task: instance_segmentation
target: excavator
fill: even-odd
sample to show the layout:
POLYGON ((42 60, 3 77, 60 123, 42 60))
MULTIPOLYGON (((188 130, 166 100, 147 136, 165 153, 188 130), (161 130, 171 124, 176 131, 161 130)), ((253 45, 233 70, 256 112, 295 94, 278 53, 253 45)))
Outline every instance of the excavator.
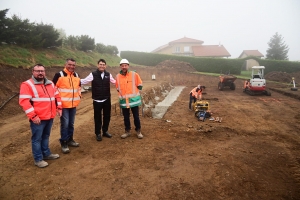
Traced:
POLYGON ((251 79, 246 80, 244 83, 243 92, 244 92, 252 96, 255 95, 264 95, 271 96, 271 94, 270 92, 266 90, 266 81, 264 78, 264 71, 265 67, 263 66, 253 66, 252 69, 251 79))

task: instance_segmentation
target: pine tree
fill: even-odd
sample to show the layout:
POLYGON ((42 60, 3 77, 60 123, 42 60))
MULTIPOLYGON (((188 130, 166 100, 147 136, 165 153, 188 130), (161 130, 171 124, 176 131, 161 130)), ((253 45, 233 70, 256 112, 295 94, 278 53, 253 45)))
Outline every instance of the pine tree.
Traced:
POLYGON ((288 60, 288 54, 287 56, 289 49, 288 47, 283 40, 284 39, 281 35, 276 32, 276 34, 272 37, 268 43, 269 47, 267 51, 266 59, 279 60, 288 60))

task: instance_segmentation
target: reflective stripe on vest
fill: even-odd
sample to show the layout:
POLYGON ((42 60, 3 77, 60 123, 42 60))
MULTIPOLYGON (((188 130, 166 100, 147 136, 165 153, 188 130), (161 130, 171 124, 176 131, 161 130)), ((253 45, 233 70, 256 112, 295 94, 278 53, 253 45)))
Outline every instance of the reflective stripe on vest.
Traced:
POLYGON ((30 80, 25 81, 30 85, 34 94, 34 96, 38 98, 39 97, 38 94, 37 90, 34 85, 30 80))
POLYGON ((26 110, 25 111, 26 114, 30 113, 30 112, 34 111, 34 108, 32 107, 26 110))
POLYGON ((32 98, 32 96, 30 95, 19 95, 19 98, 32 98))
POLYGON ((65 97, 61 97, 61 100, 64 101, 72 102, 73 101, 80 100, 80 97, 73 97, 75 98, 71 97, 72 98, 65 97))
MULTIPOLYGON (((63 71, 61 71, 59 72, 61 77, 64 77, 65 75, 64 76, 63 71)), ((76 74, 76 77, 79 77, 77 73, 75 71, 74 74, 76 74)))
MULTIPOLYGON (((129 103, 130 107, 134 105, 140 105, 141 104, 141 100, 138 101, 129 103)), ((123 107, 127 107, 127 103, 120 103, 120 106, 123 107)))
POLYGON ((75 92, 73 93, 78 92, 78 89, 63 89, 59 88, 57 89, 61 92, 70 93, 72 93, 75 92))
POLYGON ((133 82, 132 87, 132 94, 135 94, 136 96, 136 88, 137 90, 135 83, 136 83, 135 80, 135 72, 132 72, 132 84, 133 82))

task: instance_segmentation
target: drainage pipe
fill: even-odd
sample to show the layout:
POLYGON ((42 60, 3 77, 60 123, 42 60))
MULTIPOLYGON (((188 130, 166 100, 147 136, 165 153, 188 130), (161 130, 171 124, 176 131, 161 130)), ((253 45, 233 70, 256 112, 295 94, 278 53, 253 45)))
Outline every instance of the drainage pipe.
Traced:
POLYGON ((20 94, 18 93, 17 93, 12 96, 1 105, 0 110, 12 99, 16 96, 20 94))

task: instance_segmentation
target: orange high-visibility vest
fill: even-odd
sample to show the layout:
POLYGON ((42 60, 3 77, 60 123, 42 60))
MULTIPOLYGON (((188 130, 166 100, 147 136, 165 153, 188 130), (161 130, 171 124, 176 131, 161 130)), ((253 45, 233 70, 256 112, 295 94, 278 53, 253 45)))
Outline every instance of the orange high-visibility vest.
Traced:
POLYGON ((56 113, 56 108, 61 109, 61 100, 59 94, 51 80, 45 79, 45 83, 39 82, 32 78, 21 84, 20 88, 19 103, 25 112, 28 118, 31 119, 35 118, 37 116, 42 120, 48 120, 55 117, 56 113))
POLYGON ((191 93, 193 97, 197 97, 197 95, 200 95, 202 91, 202 89, 199 89, 197 93, 196 91, 198 87, 196 87, 192 89, 190 93, 191 93))
POLYGON ((128 108, 135 107, 141 105, 141 99, 138 87, 142 88, 142 81, 140 77, 136 72, 132 71, 128 71, 126 75, 123 75, 122 72, 121 73, 116 75, 116 83, 115 85, 119 93, 119 101, 121 108, 128 108))
POLYGON ((62 108, 71 108, 76 107, 79 105, 81 97, 80 79, 77 73, 75 73, 77 72, 71 73, 65 68, 64 70, 59 72, 60 76, 56 82, 56 86, 60 94, 62 103, 62 108))

